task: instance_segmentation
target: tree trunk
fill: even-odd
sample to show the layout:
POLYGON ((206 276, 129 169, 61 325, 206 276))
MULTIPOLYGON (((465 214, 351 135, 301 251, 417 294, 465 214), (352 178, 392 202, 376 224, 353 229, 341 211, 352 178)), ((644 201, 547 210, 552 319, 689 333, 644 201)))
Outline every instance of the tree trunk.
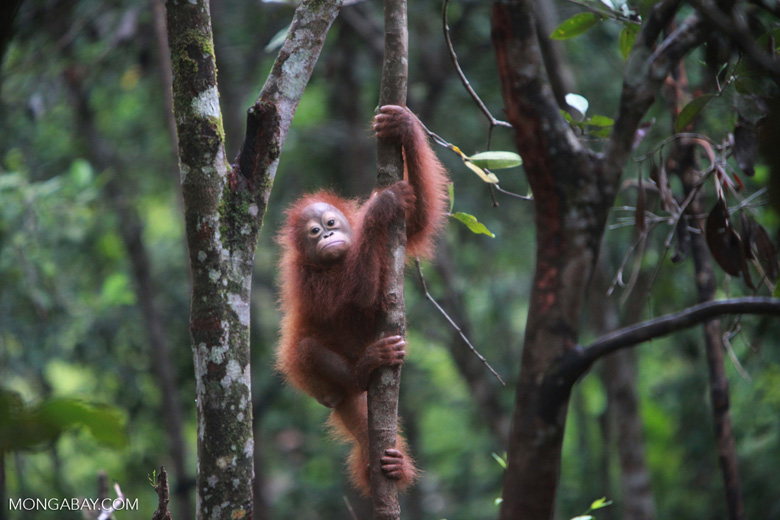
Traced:
POLYGON ((260 211, 245 191, 230 189, 239 183, 225 156, 208 1, 200 0, 187 3, 169 1, 167 7, 168 30, 173 68, 174 110, 176 114, 182 189, 193 286, 190 319, 196 377, 198 432, 197 518, 251 518, 253 509, 253 446, 249 337, 249 296, 256 238, 259 226, 256 216, 260 211))
POLYGON ((327 33, 340 8, 341 1, 307 0, 299 6, 268 80, 248 114, 245 138, 235 166, 231 167, 226 159, 209 6, 207 0, 167 1, 167 23, 174 77, 173 88, 186 228, 193 284, 190 320, 195 366, 198 420, 198 518, 249 518, 253 516, 253 441, 249 335, 250 317, 250 294, 255 247, 286 135, 299 101, 318 58, 327 33))
POLYGON ((649 472, 646 465, 642 421, 639 412, 639 400, 636 387, 637 375, 636 353, 630 350, 615 353, 604 358, 604 373, 609 374, 605 378, 612 409, 613 423, 616 427, 616 435, 620 466, 620 482, 622 486, 622 518, 626 520, 652 520, 656 519, 655 503, 653 498, 649 472))
MULTIPOLYGON (((722 472, 728 516, 729 520, 743 520, 745 517, 736 449, 729 408, 730 404, 729 382, 725 370, 723 353, 725 349, 719 319, 713 319, 703 324, 703 330, 710 388, 710 395, 719 461, 722 472)), ((691 247, 699 302, 714 301, 717 286, 709 250, 703 233, 690 233, 691 247)), ((680 149, 680 174, 686 195, 690 194, 700 180, 700 176, 696 169, 694 145, 687 145, 680 149)), ((689 206, 690 215, 702 215, 707 213, 702 203, 702 193, 698 192, 689 206)))
MULTIPOLYGON (((621 500, 617 511, 605 510, 604 514, 625 520, 655 520, 656 509, 651 486, 651 477, 646 461, 642 419, 639 406, 637 353, 626 349, 605 357, 599 374, 607 390, 608 403, 604 448, 607 452, 613 449, 613 439, 616 443, 619 465, 619 483, 621 487, 621 500)), ((640 277, 628 299, 622 307, 618 307, 615 294, 612 298, 606 297, 608 286, 605 262, 600 262, 591 293, 589 305, 593 317, 595 309, 595 331, 599 336, 615 329, 622 323, 630 324, 639 321, 649 286, 648 277, 640 277)), ((605 487, 604 496, 609 496, 607 492, 609 488, 605 487)))
POLYGON ((663 0, 652 9, 636 40, 629 59, 618 116, 604 153, 599 155, 585 149, 561 115, 542 64, 532 0, 499 0, 494 3, 492 23, 494 44, 507 117, 515 131, 515 140, 535 199, 536 262, 519 377, 500 515, 503 520, 552 518, 560 468, 562 443, 570 390, 576 380, 563 360, 571 360, 576 365, 583 356, 577 343, 585 290, 593 271, 605 225, 607 212, 612 205, 621 175, 633 147, 635 132, 673 63, 702 41, 705 30, 695 17, 669 37, 669 44, 660 52, 650 53, 659 35, 679 6, 678 0, 663 0))
POLYGON ((514 412, 500 517, 504 520, 552 518, 560 467, 562 441, 571 386, 546 387, 544 377, 564 353, 576 348, 580 317, 586 285, 592 272, 609 202, 598 189, 600 185, 588 156, 560 115, 557 103, 543 76, 543 64, 536 34, 532 8, 529 2, 496 2, 493 13, 493 34, 507 115, 516 133, 515 138, 535 199, 536 250, 537 256, 514 412))

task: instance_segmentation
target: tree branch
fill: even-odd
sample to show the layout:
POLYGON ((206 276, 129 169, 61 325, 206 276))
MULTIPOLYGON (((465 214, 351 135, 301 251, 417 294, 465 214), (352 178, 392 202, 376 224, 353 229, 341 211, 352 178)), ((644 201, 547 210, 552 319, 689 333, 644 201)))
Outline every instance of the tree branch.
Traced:
MULTIPOLYGON (((583 350, 581 356, 588 366, 600 358, 621 349, 629 347, 685 329, 698 325, 725 314, 751 314, 780 316, 780 299, 765 297, 747 297, 725 300, 704 302, 678 312, 619 329, 603 336, 596 340, 583 350)), ((589 367, 584 367, 583 372, 589 367)))
POLYGON ((780 299, 764 297, 748 297, 727 300, 713 301, 701 303, 679 312, 629 326, 605 335, 595 341, 585 349, 585 356, 593 361, 617 350, 628 347, 703 323, 724 314, 739 314, 780 315, 780 299))
POLYGON ((680 27, 656 47, 656 41, 661 31, 670 23, 680 4, 680 0, 665 0, 654 7, 634 44, 625 69, 620 105, 613 130, 604 153, 604 173, 610 184, 615 185, 621 175, 630 154, 634 147, 634 137, 641 121, 654 101, 656 94, 672 68, 683 56, 706 38, 707 32, 700 18, 696 15, 690 17, 678 26, 680 27))
MULTIPOLYGON (((387 449, 395 447, 397 435, 397 419, 401 366, 394 367, 384 366, 373 371, 368 388, 368 431, 371 493, 375 520, 396 520, 401 517, 396 485, 381 471, 381 458, 387 449)), ((385 44, 379 100, 380 106, 391 104, 406 105, 408 69, 408 51, 407 8, 405 0, 385 0, 384 8, 385 26, 385 44)), ((405 335, 404 271, 406 254, 406 233, 405 222, 402 218, 392 224, 390 231, 390 273, 385 291, 385 312, 379 319, 377 337, 392 335, 405 335)), ((401 147, 392 143, 377 139, 377 188, 385 187, 403 179, 404 169, 401 147)))
POLYGON ((625 327, 604 335, 585 348, 581 347, 567 351, 546 375, 542 384, 542 399, 539 407, 540 415, 547 420, 552 420, 550 413, 554 413, 560 403, 567 399, 573 385, 599 359, 622 349, 635 346, 641 343, 704 323, 725 314, 751 314, 780 316, 780 299, 761 297, 749 297, 727 300, 704 302, 675 313, 625 327))
POLYGON ((461 81, 464 87, 487 119, 490 125, 490 132, 496 126, 501 126, 511 128, 511 125, 507 122, 496 119, 472 87, 468 79, 460 66, 450 35, 450 29, 447 20, 447 13, 449 0, 444 0, 442 8, 442 23, 446 46, 452 62, 461 81))
POLYGON ((461 328, 447 313, 432 296, 429 291, 422 271, 422 267, 419 258, 415 258, 415 263, 423 291, 425 296, 448 322, 466 344, 473 355, 477 357, 487 370, 500 382, 503 387, 507 385, 500 376, 489 363, 485 357, 481 355, 468 338, 461 328))
POLYGON ((694 0, 692 4, 707 22, 726 35, 748 57, 767 71, 775 82, 780 84, 780 63, 769 54, 761 50, 750 33, 748 25, 741 14, 735 10, 733 4, 730 4, 731 12, 723 12, 713 0, 694 0))
MULTIPOLYGON (((714 319, 703 322, 703 334, 709 374, 710 394, 713 420, 718 451, 718 457, 722 472, 729 520, 745 520, 743 493, 740 481, 737 453, 730 412, 729 382, 724 364, 724 343, 720 320, 714 319)), ((717 284, 710 252, 703 233, 691 233, 690 243, 694 268, 695 280, 700 302, 710 302, 715 300, 717 284)), ((686 195, 694 194, 690 206, 690 213, 695 214, 705 213, 703 193, 697 189, 701 176, 697 162, 693 142, 680 143, 676 159, 679 166, 678 174, 682 182, 686 195)), ((698 228, 704 227, 699 223, 698 228)))
POLYGON ((295 112, 316 64, 330 28, 342 6, 342 0, 305 0, 296 10, 286 38, 280 50, 271 72, 258 97, 247 113, 247 126, 244 141, 235 162, 240 173, 247 181, 258 208, 257 221, 262 220, 278 166, 280 154, 295 112))

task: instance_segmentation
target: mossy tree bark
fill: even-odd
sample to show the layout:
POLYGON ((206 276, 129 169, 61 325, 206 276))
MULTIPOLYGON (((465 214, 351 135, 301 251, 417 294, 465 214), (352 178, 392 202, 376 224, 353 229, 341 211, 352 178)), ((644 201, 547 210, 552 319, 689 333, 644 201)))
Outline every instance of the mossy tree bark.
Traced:
POLYGON ((253 514, 253 440, 249 334, 251 281, 256 243, 285 137, 302 94, 318 58, 327 33, 341 5, 341 1, 306 0, 297 10, 287 37, 271 73, 255 104, 248 111, 247 130, 241 152, 232 167, 225 155, 224 133, 219 101, 209 4, 207 0, 167 1, 167 22, 174 78, 173 85, 174 109, 177 127, 181 181, 193 287, 190 320, 196 376, 198 428, 198 518, 251 518, 253 514))

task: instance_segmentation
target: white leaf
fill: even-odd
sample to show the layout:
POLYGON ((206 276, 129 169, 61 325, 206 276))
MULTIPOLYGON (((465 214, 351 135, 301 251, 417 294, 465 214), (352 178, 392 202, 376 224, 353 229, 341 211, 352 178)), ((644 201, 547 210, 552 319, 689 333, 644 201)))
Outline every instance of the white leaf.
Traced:
POLYGON ((588 100, 584 97, 574 93, 570 93, 565 96, 565 100, 567 104, 578 111, 584 117, 587 112, 589 105, 588 100))

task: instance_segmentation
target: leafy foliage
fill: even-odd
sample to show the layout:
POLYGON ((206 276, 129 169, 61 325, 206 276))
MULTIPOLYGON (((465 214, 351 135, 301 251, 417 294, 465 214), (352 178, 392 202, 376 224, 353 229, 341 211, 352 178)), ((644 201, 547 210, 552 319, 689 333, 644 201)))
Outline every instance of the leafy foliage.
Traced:
POLYGON ((602 19, 593 13, 585 12, 573 16, 561 22, 551 34, 550 37, 553 39, 561 40, 573 38, 583 34, 598 24, 602 19))
POLYGON ((21 397, 18 393, 0 389, 0 452, 7 453, 19 450, 34 450, 43 448, 57 440, 61 435, 69 430, 84 426, 97 441, 114 448, 121 448, 128 444, 121 413, 116 408, 95 406, 75 399, 57 398, 46 400, 32 407, 25 406, 21 397))

